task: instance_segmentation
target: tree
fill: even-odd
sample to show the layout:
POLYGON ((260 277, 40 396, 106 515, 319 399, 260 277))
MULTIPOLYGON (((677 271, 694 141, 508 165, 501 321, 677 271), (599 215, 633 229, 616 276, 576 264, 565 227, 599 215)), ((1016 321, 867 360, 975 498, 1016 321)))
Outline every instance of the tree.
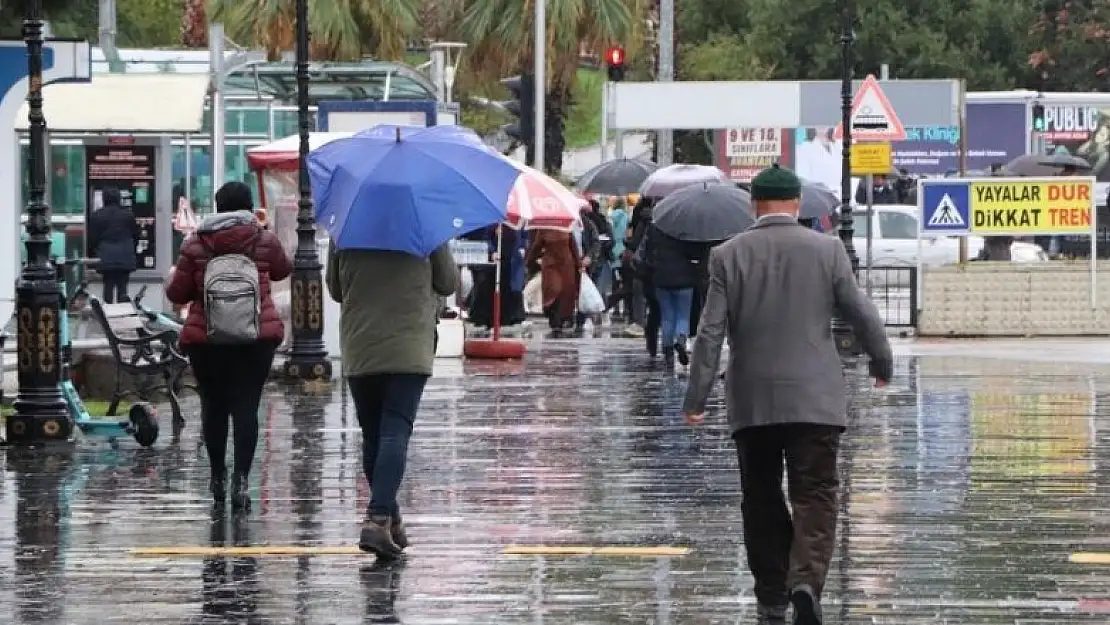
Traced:
MULTIPOLYGON (((96 3, 78 0, 42 0, 43 17, 50 22, 52 31, 55 36, 96 39, 98 9, 96 3)), ((0 38, 22 39, 22 21, 25 16, 23 2, 0 1, 0 38)))
MULTIPOLYGON (((613 44, 621 44, 631 58, 639 51, 648 7, 648 0, 548 0, 547 92, 545 118, 545 168, 556 174, 561 169, 564 141, 564 127, 582 51, 601 51, 613 44)), ((469 68, 492 79, 532 70, 534 43, 533 4, 519 0, 465 0, 457 33, 471 45, 469 68)))
MULTIPOLYGON (((308 5, 312 58, 324 60, 355 60, 369 54, 375 57, 394 60, 403 57, 409 35, 415 31, 419 12, 417 0, 311 0, 308 5)), ((264 49, 271 61, 279 59, 282 52, 293 50, 295 46, 295 0, 212 0, 207 8, 211 20, 223 22, 228 37, 237 44, 264 49)))
MULTIPOLYGON (((1023 0, 940 0, 912 3, 895 0, 874 0, 856 3, 856 34, 854 71, 857 77, 877 72, 882 64, 888 63, 898 78, 962 78, 967 80, 969 89, 1012 89, 1022 85, 1027 73, 1014 46, 1026 42, 1029 21, 1020 17, 1030 12, 1023 0)), ((830 11, 828 0, 795 0, 786 11, 779 0, 747 0, 750 29, 744 36, 759 60, 774 65, 776 79, 837 79, 841 73, 840 23, 839 10, 830 11)))
POLYGON ((1110 7, 1106 2, 1076 2, 1069 0, 1046 0, 1038 13, 1033 16, 1033 25, 1028 34, 1036 49, 1029 55, 1029 65, 1034 74, 1031 87, 1046 91, 1092 91, 1105 89, 1110 78, 1110 7))

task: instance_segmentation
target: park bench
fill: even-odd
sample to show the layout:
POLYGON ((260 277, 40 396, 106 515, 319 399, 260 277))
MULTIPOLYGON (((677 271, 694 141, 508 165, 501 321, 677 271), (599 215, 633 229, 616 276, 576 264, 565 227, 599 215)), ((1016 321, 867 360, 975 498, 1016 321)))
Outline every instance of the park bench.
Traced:
POLYGON ((150 402, 156 401, 159 394, 167 396, 171 407, 174 429, 181 428, 184 423, 178 395, 184 387, 183 379, 189 362, 178 350, 179 333, 173 329, 152 328, 132 303, 105 304, 97 297, 89 297, 89 305, 93 316, 106 338, 116 366, 114 392, 108 411, 113 416, 124 398, 133 397, 150 402), (124 383, 125 373, 133 382, 132 386, 124 383))

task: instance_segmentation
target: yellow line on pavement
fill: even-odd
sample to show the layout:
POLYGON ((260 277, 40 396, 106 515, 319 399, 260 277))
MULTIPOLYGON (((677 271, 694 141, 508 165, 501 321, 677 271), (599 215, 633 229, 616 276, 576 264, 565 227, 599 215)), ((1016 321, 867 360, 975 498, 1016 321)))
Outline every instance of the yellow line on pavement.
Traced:
POLYGON ((1110 565, 1110 553, 1079 552, 1071 555, 1069 561, 1073 563, 1080 564, 1110 565))
POLYGON ((580 556, 617 557, 677 557, 687 555, 691 550, 686 547, 658 546, 549 546, 542 545, 528 546, 514 545, 506 547, 501 553, 507 555, 580 556))

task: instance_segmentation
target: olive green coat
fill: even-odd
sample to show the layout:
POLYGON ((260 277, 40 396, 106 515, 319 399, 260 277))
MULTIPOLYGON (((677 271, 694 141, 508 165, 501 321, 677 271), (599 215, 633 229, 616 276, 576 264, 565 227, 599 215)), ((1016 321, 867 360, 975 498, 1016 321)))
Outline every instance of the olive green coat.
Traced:
POLYGON ((448 247, 442 246, 426 259, 399 252, 370 250, 336 250, 333 245, 329 247, 326 280, 331 297, 341 305, 340 335, 344 376, 398 373, 431 374, 434 360, 434 341, 438 302, 437 298, 452 295, 458 286, 458 270, 448 247))

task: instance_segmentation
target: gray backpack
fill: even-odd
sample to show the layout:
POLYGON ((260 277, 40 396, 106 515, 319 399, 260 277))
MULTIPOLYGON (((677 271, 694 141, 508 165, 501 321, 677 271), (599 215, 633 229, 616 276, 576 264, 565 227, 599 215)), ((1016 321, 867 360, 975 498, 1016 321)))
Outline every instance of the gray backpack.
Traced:
POLYGON ((208 342, 214 344, 243 344, 258 341, 260 326, 261 290, 258 267, 252 257, 258 238, 250 247, 250 254, 233 253, 217 255, 205 244, 211 256, 205 267, 203 285, 203 296, 208 342))

